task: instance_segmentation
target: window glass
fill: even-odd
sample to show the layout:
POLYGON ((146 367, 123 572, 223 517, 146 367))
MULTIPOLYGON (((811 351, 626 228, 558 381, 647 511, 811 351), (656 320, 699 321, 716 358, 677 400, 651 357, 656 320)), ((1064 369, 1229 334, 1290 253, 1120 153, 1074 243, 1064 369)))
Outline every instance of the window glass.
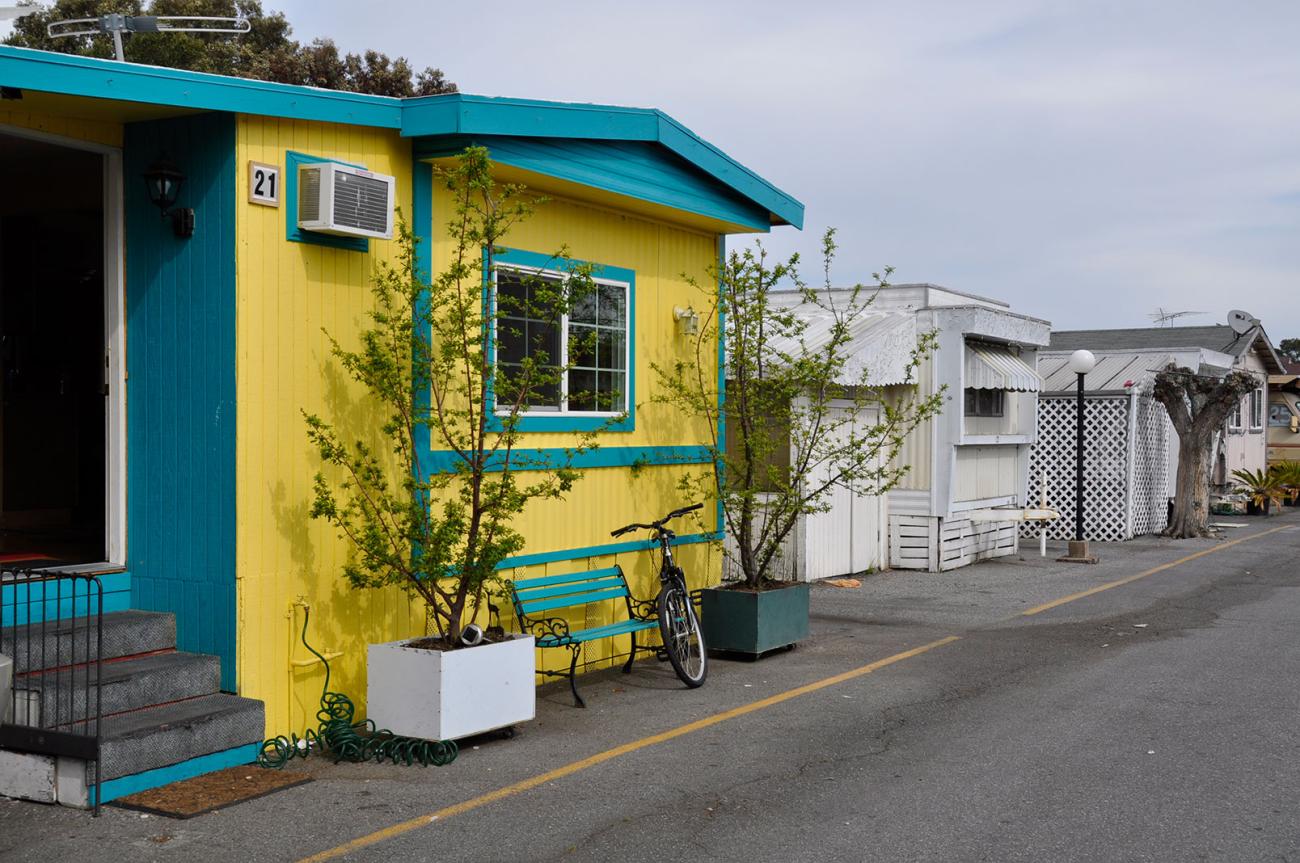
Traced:
POLYGON ((1268 425, 1272 427, 1287 427, 1289 428, 1293 414, 1286 404, 1272 403, 1269 407, 1268 425))
POLYGON ((1004 413, 1004 398, 1005 394, 1004 390, 967 388, 964 395, 964 414, 969 417, 1002 417, 1004 413))
POLYGON ((1263 398, 1264 394, 1262 389, 1258 389, 1251 392, 1250 397, 1250 426, 1254 429, 1258 429, 1263 427, 1263 398))
POLYGON ((595 289, 573 298, 568 314, 559 313, 559 298, 565 286, 560 274, 536 274, 500 266, 496 273, 498 315, 496 341, 499 403, 508 404, 523 386, 524 359, 528 358, 552 372, 568 366, 562 381, 542 386, 532 385, 525 406, 529 412, 620 413, 626 409, 626 375, 628 363, 628 285, 620 283, 597 282, 595 289))

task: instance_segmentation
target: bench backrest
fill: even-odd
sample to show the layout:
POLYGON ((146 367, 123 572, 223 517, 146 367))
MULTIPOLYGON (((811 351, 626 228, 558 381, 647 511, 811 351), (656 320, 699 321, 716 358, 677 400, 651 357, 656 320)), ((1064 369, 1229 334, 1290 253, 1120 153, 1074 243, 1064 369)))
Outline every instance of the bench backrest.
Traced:
POLYGON ((517 580, 511 583, 512 599, 517 617, 525 617, 556 609, 589 604, 605 600, 631 597, 621 567, 616 565, 608 568, 517 580))

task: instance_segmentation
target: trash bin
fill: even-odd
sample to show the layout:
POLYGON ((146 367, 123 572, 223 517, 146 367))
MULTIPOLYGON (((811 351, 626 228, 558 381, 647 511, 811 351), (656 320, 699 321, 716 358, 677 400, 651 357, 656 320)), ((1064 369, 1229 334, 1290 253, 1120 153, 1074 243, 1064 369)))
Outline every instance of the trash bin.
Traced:
POLYGON ((10 707, 13 662, 10 657, 0 654, 0 722, 11 722, 10 707))

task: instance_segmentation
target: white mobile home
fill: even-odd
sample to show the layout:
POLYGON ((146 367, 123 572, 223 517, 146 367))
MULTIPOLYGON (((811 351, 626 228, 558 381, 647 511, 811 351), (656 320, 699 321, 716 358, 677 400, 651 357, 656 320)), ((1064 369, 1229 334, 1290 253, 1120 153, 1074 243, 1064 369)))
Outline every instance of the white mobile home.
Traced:
POLYGON ((807 518, 794 539, 793 557, 799 578, 814 579, 887 567, 944 571, 982 559, 1014 553, 1018 547, 1016 511, 1032 502, 1024 500, 1029 448, 1035 438, 1038 390, 1037 351, 1048 343, 1050 323, 1013 312, 1006 303, 929 284, 906 284, 881 289, 855 335, 855 367, 866 366, 875 386, 904 386, 906 365, 920 333, 938 331, 938 349, 920 368, 911 386, 922 396, 947 388, 943 413, 909 433, 897 459, 910 468, 900 485, 881 498, 838 489, 830 511, 807 518))

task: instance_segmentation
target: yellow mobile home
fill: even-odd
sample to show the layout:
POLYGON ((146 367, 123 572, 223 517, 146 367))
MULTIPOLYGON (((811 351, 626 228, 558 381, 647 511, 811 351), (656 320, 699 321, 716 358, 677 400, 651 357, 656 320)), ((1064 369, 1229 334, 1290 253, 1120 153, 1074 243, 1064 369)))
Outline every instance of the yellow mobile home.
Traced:
MULTIPOLYGON (((587 475, 563 503, 537 503, 520 526, 529 546, 504 568, 521 576, 621 564, 638 595, 653 595, 643 541, 611 542, 609 530, 676 507, 679 472, 708 461, 707 431, 653 403, 651 364, 686 356, 673 311, 697 300, 687 279, 705 282, 729 235, 802 224, 803 206, 658 110, 451 95, 400 99, 328 91, 0 47, 0 167, 8 193, 0 206, 0 305, 5 347, 0 566, 74 565, 99 573, 104 595, 78 610, 104 610, 106 636, 126 663, 147 654, 172 706, 123 705, 164 725, 179 704, 188 705, 186 738, 130 756, 105 737, 103 799, 250 759, 263 735, 306 727, 315 715, 323 674, 298 641, 305 607, 311 607, 311 640, 333 658, 335 689, 365 693, 365 645, 424 632, 424 610, 398 591, 351 591, 339 575, 347 550, 327 526, 308 517, 316 464, 300 411, 327 415, 357 397, 332 367, 325 330, 346 340, 364 321, 375 267, 396 253, 391 239, 324 233, 302 225, 297 170, 304 164, 339 164, 394 178, 388 203, 408 218, 433 271, 439 267, 448 202, 436 191, 434 165, 473 144, 488 148, 501 179, 524 183, 550 200, 509 236, 505 264, 564 247, 625 290, 624 356, 607 370, 627 418, 600 434, 600 448, 582 456, 587 475)), ((525 417, 526 446, 559 450, 603 418, 560 409, 525 417)), ((683 540, 682 561, 694 588, 720 579, 721 562, 709 542, 720 525, 710 512, 683 540)), ((16 610, 3 620, 12 646, 20 619, 16 610)), ((608 665, 610 655, 590 650, 589 664, 608 665)))

